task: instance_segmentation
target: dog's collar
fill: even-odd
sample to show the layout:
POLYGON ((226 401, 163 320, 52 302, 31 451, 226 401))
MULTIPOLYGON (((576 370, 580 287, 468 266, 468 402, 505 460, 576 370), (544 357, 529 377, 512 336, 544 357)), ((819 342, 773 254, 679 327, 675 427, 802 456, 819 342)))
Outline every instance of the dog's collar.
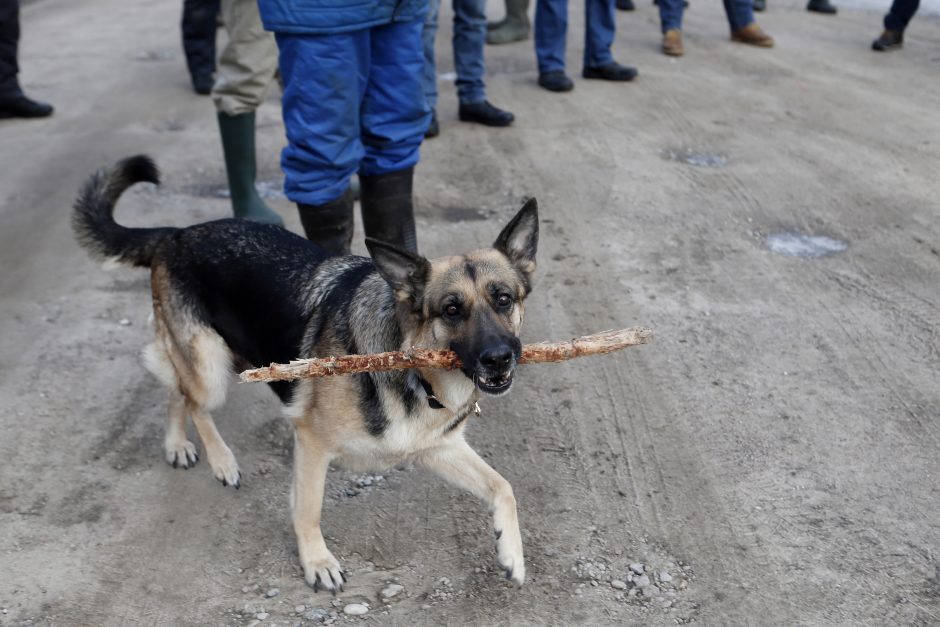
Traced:
POLYGON ((420 383, 426 394, 428 405, 433 409, 441 409, 446 408, 437 398, 430 383, 417 373, 415 375, 419 383, 420 383))

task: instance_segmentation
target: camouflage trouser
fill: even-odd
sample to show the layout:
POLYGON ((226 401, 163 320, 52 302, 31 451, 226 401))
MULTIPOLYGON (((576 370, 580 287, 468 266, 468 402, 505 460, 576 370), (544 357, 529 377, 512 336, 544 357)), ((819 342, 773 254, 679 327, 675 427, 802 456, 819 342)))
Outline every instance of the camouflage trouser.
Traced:
POLYGON ((278 72, 278 51, 274 36, 263 29, 256 0, 221 0, 221 11, 224 25, 228 35, 228 41, 221 55, 217 76, 212 95, 218 111, 232 116, 255 111, 263 100, 278 72))

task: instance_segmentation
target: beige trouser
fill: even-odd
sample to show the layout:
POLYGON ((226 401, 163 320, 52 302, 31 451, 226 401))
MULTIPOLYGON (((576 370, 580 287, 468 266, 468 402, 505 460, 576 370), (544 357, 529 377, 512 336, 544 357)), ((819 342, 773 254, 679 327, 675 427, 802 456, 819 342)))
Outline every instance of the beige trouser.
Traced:
POLYGON ((261 103, 277 74, 278 66, 278 51, 274 35, 263 28, 256 0, 221 0, 221 13, 228 36, 228 41, 222 53, 212 96, 218 111, 234 116, 255 111, 261 103))

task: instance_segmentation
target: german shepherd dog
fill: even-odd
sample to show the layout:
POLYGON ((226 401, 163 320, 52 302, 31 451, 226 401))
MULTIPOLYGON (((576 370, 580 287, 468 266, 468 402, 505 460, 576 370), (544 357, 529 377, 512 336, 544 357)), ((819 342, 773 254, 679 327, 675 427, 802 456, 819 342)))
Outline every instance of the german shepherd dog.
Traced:
POLYGON ((480 395, 499 396, 509 391, 521 346, 518 335, 533 274, 538 240, 537 202, 530 199, 501 232, 491 248, 432 260, 373 239, 365 240, 371 257, 333 256, 282 227, 229 218, 182 228, 126 228, 113 221, 113 209, 122 192, 137 182, 159 183, 157 168, 149 158, 137 155, 96 173, 86 182, 74 206, 73 227, 80 245, 105 262, 150 268, 156 340, 143 351, 144 365, 171 390, 164 447, 166 460, 175 467, 191 468, 199 459, 196 446, 187 439, 187 415, 192 418, 215 478, 238 489, 242 477, 235 457, 220 435, 209 412, 222 406, 233 369, 288 361, 294 358, 382 352, 413 347, 455 350, 463 364, 461 371, 426 369, 369 373, 271 384, 294 427, 294 462, 291 501, 294 528, 307 583, 317 590, 341 591, 346 575, 326 545, 319 526, 326 474, 330 463, 358 470, 380 470, 411 460, 482 499, 492 510, 499 563, 507 578, 522 586, 526 573, 513 488, 465 442, 463 431, 480 395))

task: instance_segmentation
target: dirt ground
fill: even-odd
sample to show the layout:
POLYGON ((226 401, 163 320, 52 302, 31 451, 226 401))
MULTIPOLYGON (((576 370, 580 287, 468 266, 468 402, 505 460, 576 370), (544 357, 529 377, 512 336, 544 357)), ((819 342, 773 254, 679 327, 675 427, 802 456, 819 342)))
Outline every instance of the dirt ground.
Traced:
MULTIPOLYGON (((168 467, 161 456, 166 394, 138 360, 148 337, 149 276, 140 270, 102 271, 73 243, 69 207, 81 181, 96 168, 140 151, 154 156, 164 171, 164 185, 135 187, 121 202, 118 219, 129 225, 185 224, 226 216, 223 168, 213 106, 190 91, 179 45, 177 0, 38 0, 23 7, 22 78, 27 91, 57 105, 52 119, 0 123, 0 625, 305 625, 325 622, 405 625, 940 624, 940 330, 940 229, 937 176, 940 159, 940 20, 916 16, 902 51, 879 56, 867 48, 880 29, 881 13, 844 7, 836 19, 808 14, 799 0, 773 0, 760 21, 779 43, 772 51, 730 44, 719 5, 693 0, 685 24, 687 56, 677 62, 660 55, 656 9, 644 0, 633 14, 619 14, 616 57, 641 68, 635 84, 615 85, 577 79, 573 93, 554 95, 537 88, 532 42, 487 50, 489 99, 518 114, 511 129, 489 129, 457 122, 446 20, 439 40, 442 135, 425 145, 416 185, 420 242, 429 256, 488 244, 527 194, 539 198, 543 217, 538 282, 529 302, 524 340, 561 339, 602 329, 640 324, 655 328, 655 342, 608 357, 523 369, 510 397, 485 403, 467 438, 516 488, 528 566, 527 585, 513 590, 496 572, 488 512, 475 500, 425 473, 402 467, 371 476, 331 472, 323 520, 326 539, 352 576, 338 601, 303 585, 287 508, 292 438, 273 395, 262 386, 237 386, 217 418, 246 475, 241 491, 222 488, 203 464, 187 472, 168 467), (846 249, 820 258, 786 256, 768 245, 779 234, 827 236, 846 249), (345 616, 342 607, 355 601, 371 607, 363 617, 345 616), (387 601, 380 592, 391 581, 404 588, 387 601)), ((297 232, 296 211, 277 191, 283 131, 275 93, 260 111, 259 152, 267 194, 297 232)), ((579 3, 573 10, 568 65, 578 73, 583 22, 579 3)))

